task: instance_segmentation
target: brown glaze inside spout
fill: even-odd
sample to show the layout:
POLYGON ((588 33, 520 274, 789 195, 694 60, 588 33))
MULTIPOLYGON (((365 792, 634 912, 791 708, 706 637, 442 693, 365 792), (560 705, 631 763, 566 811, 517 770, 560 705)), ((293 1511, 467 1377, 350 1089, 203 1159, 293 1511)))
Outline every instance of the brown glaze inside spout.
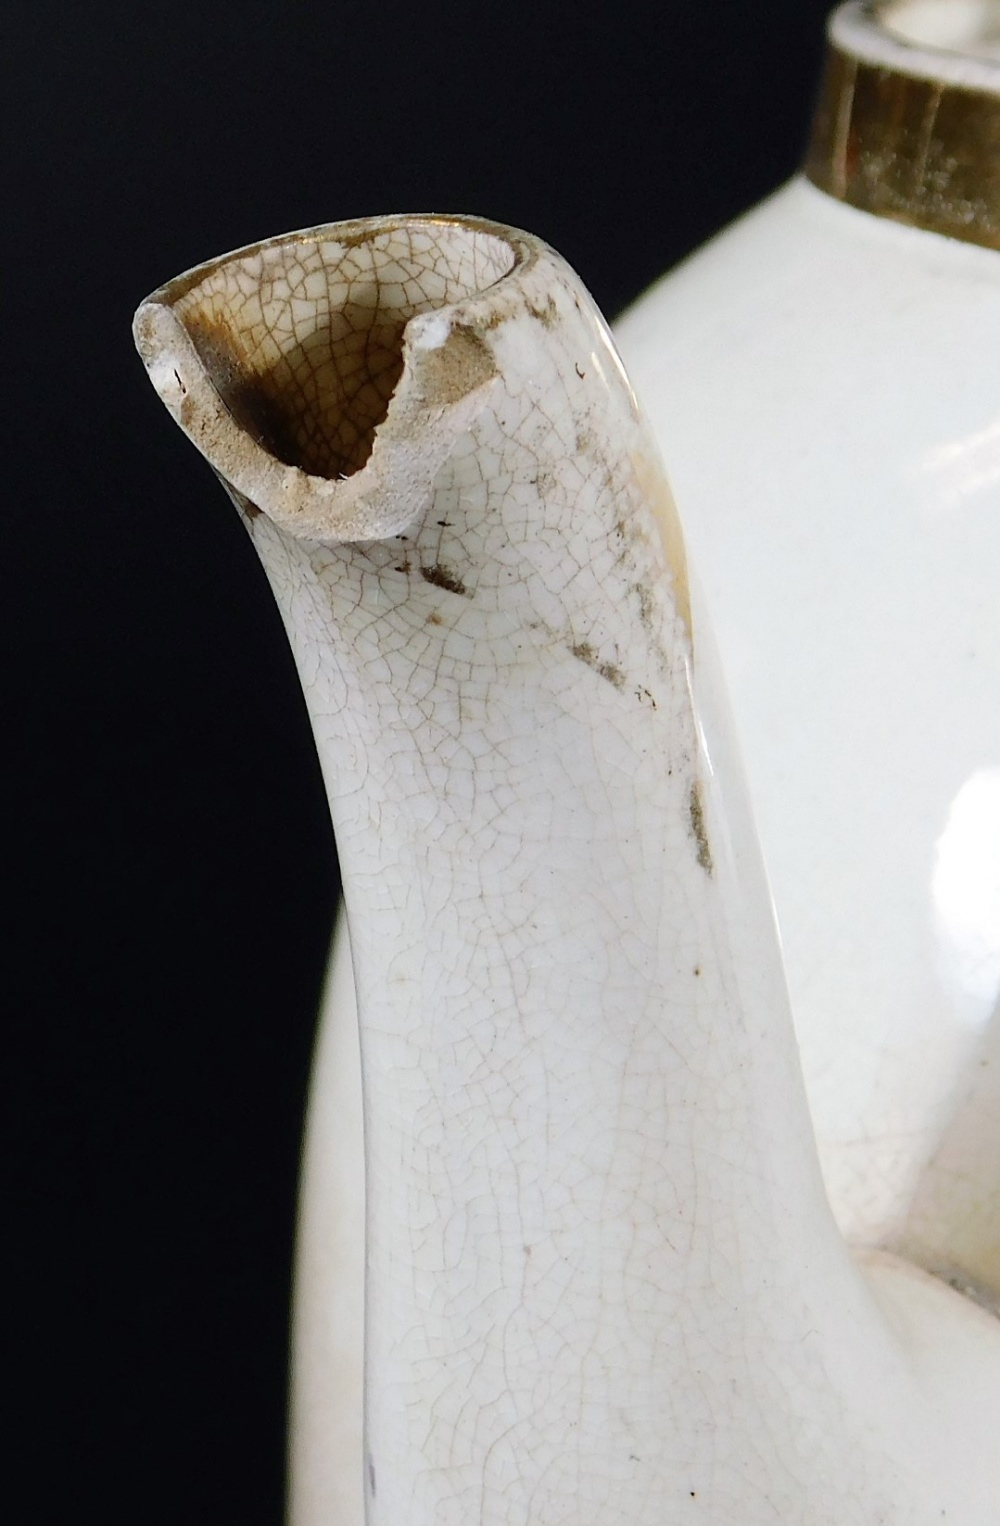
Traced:
POLYGON ((409 219, 405 225, 387 228, 356 239, 300 235, 223 260, 174 304, 212 383, 235 421, 271 455, 312 475, 327 478, 349 477, 365 465, 401 374, 403 330, 411 317, 485 290, 511 271, 517 259, 511 246, 488 232, 460 224, 427 226, 409 219))

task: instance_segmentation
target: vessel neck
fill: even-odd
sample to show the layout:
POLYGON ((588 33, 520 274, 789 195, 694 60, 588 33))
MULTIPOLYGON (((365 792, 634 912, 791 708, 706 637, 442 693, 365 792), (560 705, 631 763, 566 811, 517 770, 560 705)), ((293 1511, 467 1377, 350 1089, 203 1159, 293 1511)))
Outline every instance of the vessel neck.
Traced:
POLYGON ((827 63, 805 166, 806 175, 819 189, 861 210, 972 243, 1000 249, 1000 7, 995 0, 972 0, 954 5, 933 4, 930 0, 891 0, 873 5, 852 0, 835 11, 829 22, 827 63))

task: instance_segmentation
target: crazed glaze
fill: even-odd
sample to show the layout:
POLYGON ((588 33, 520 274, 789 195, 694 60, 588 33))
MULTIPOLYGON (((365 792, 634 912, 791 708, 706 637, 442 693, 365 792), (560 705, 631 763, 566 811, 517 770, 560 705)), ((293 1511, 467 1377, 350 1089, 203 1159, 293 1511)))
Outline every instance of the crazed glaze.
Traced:
MULTIPOLYGON (((137 313, 137 343, 160 395, 240 504, 284 616, 313 719, 341 854, 359 1001, 367 1189, 365 1518, 370 1526, 740 1523, 987 1522, 997 1480, 980 1448, 977 1417, 1000 1389, 1000 1339, 987 1317, 917 1272, 858 1274, 833 1227, 819 1178, 770 913, 703 622, 690 598, 679 532, 655 451, 602 318, 560 257, 530 236, 470 219, 410 218, 312 229, 212 263, 153 294, 137 313), (952 1367, 954 1321, 990 1356, 952 1367)), ((300 1522, 322 1520, 320 1490, 302 1488, 300 1522)))

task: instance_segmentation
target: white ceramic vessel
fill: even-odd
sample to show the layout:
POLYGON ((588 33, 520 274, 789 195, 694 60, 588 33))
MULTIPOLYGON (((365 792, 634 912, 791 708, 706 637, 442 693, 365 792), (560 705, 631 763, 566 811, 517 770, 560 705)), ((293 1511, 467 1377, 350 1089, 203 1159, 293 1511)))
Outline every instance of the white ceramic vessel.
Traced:
POLYGON ((871 10, 851 3, 832 17, 830 68, 808 171, 648 294, 619 324, 620 345, 661 441, 717 632, 783 938, 786 971, 824 1174, 838 1221, 852 1244, 886 1246, 991 1298, 1000 1294, 1000 467, 1000 105, 1000 7, 995 0, 903 0, 871 10))
POLYGON ((281 606, 313 717, 344 868, 359 1000, 367 1178, 364 1468, 353 1393, 356 1293, 340 1259, 358 1178, 336 1179, 355 1125, 327 1083, 350 1036, 329 1031, 321 1044, 304 1200, 294 1521, 372 1526, 729 1523, 994 1522, 1000 1487, 993 1437, 1000 1412, 1000 1329, 984 1310, 914 1267, 884 1255, 853 1263, 829 1213, 814 1150, 773 925, 702 603, 690 590, 680 532, 652 443, 601 316, 557 255, 526 235, 470 219, 404 218, 309 229, 208 263, 154 293, 137 313, 137 340, 156 390, 238 502, 281 606))

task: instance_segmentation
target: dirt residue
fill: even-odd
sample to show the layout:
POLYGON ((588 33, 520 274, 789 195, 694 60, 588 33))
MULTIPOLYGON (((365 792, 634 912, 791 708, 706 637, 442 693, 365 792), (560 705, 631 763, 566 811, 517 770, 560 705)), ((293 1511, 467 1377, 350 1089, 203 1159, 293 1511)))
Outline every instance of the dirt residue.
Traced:
POLYGON ((618 665, 601 660, 598 654, 590 643, 583 642, 569 646, 572 655, 589 667, 617 689, 622 690, 625 684, 625 674, 618 665))
POLYGON ((711 848, 707 833, 701 786, 700 781, 694 781, 689 796, 689 814, 691 831, 696 845, 698 863, 711 877, 714 868, 711 848))
POLYGON ((451 569, 440 563, 420 568, 421 575, 426 582, 455 594, 468 598, 474 597, 459 576, 451 569))

